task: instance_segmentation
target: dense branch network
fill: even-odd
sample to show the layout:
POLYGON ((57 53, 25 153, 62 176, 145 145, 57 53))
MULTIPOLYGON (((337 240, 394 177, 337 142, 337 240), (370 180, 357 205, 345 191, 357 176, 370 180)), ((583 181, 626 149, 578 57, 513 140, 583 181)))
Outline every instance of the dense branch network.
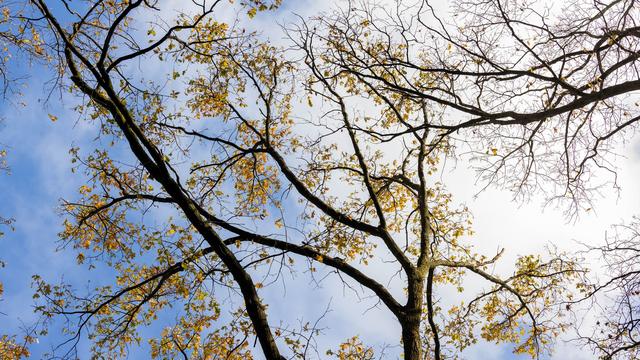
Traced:
MULTIPOLYGON (((524 194, 546 188, 550 199, 569 198, 577 209, 591 198, 593 167, 614 170, 606 155, 637 124, 637 110, 627 101, 640 86, 636 71, 640 33, 634 22, 638 15, 633 2, 616 1, 602 8, 574 3, 580 10, 550 26, 546 19, 556 10, 522 2, 486 1, 460 4, 457 23, 448 25, 428 1, 384 7, 365 2, 348 4, 343 10, 305 21, 287 30, 292 49, 282 49, 245 30, 216 18, 225 3, 201 0, 170 21, 163 19, 163 4, 155 1, 85 1, 76 8, 53 9, 43 0, 33 0, 34 7, 48 25, 60 72, 72 81, 63 85, 85 101, 76 109, 99 127, 100 137, 92 154, 73 148, 72 157, 89 181, 79 189, 80 199, 61 204, 67 219, 60 235, 64 245, 77 249, 79 264, 103 264, 116 270, 115 288, 103 285, 84 297, 68 284, 51 285, 36 276, 37 298, 44 300, 37 308, 45 317, 62 316, 67 319, 73 349, 89 326, 95 353, 123 355, 131 343, 142 341, 137 328, 153 323, 161 312, 179 303, 183 308, 174 325, 163 330, 162 339, 149 339, 154 357, 250 358, 249 337, 255 336, 266 359, 307 358, 315 326, 304 325, 298 330, 273 325, 259 289, 300 268, 295 259, 306 259, 311 275, 320 267, 336 274, 347 284, 357 284, 399 320, 404 359, 441 359, 453 356, 481 339, 514 344, 514 351, 537 357, 551 349, 552 341, 570 325, 562 312, 572 294, 571 284, 582 280, 583 270, 564 254, 520 256, 512 274, 495 274, 490 270, 503 253, 484 255, 473 252, 469 209, 457 204, 437 175, 449 166, 447 159, 477 160, 482 179, 524 194), (170 69, 159 83, 136 75, 135 62, 170 69), (402 291, 395 291, 371 274, 369 262, 391 270, 402 291), (441 300, 437 290, 453 285, 464 300, 454 305, 441 300), (476 293, 464 291, 464 281, 473 276, 486 284, 476 293), (229 299, 241 300, 240 310, 221 309, 225 289, 229 299), (156 222, 145 217, 160 208, 175 215, 156 222), (230 316, 228 324, 216 327, 230 316)), ((352 337, 340 347, 339 356, 371 358, 373 350, 352 337)), ((239 5, 250 17, 280 4, 254 0, 239 5)))

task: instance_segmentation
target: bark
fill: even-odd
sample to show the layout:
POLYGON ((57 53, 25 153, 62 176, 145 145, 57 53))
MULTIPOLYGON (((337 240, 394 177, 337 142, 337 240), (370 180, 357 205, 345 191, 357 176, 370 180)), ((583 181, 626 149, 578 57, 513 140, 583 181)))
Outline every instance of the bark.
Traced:
POLYGON ((402 318, 400 320, 402 328, 402 337, 404 353, 404 360, 422 360, 422 347, 420 333, 420 313, 412 312, 414 313, 407 314, 402 318))
POLYGON ((407 304, 402 314, 399 319, 402 329, 402 337, 404 353, 404 359, 409 360, 422 360, 423 356, 422 351, 422 341, 420 331, 421 317, 423 309, 424 282, 424 277, 414 270, 409 273, 408 284, 408 295, 407 304))

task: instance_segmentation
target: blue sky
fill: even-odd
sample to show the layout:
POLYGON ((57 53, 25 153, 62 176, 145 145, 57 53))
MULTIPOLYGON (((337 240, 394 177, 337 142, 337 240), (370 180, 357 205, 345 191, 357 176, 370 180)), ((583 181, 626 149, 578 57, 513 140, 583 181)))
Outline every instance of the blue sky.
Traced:
MULTIPOLYGON (((74 251, 58 251, 57 233, 61 230, 62 219, 55 210, 62 198, 73 199, 83 181, 82 176, 71 172, 69 150, 73 145, 89 149, 98 131, 72 111, 76 100, 56 92, 49 94, 52 73, 40 64, 30 64, 17 57, 10 70, 28 74, 22 85, 22 95, 12 95, 0 104, 0 116, 3 120, 0 130, 0 141, 7 149, 11 175, 0 174, 0 214, 15 219, 15 230, 0 239, 0 258, 6 261, 7 267, 0 270, 0 280, 5 284, 5 294, 0 309, 0 333, 17 332, 22 324, 30 325, 35 319, 32 310, 32 290, 29 285, 33 274, 38 274, 51 281, 63 279, 81 286, 90 278, 99 281, 111 279, 103 270, 90 273, 76 264, 74 251), (47 113, 55 114, 59 120, 52 123, 47 113)), ((508 247, 503 266, 508 269, 509 260, 521 254, 538 251, 550 242, 568 250, 575 246, 574 240, 596 243, 601 240, 608 225, 629 219, 631 215, 640 213, 640 193, 635 182, 640 176, 640 145, 637 138, 624 149, 625 158, 619 160, 622 191, 619 197, 606 195, 597 200, 595 210, 568 224, 560 209, 542 209, 539 201, 526 205, 513 204, 508 195, 491 189, 474 199, 473 175, 463 167, 450 174, 450 188, 459 201, 466 202, 474 213, 478 247, 492 251, 501 246, 508 247)), ((323 344, 334 344, 356 333, 373 343, 394 342, 400 331, 395 321, 384 310, 374 309, 365 313, 367 302, 359 303, 334 278, 316 289, 308 277, 299 276, 287 286, 288 291, 274 290, 267 294, 272 321, 303 317, 313 319, 319 317, 329 302, 334 310, 326 316, 326 324, 339 323, 342 327, 329 329, 323 344)), ((464 356, 470 359, 515 359, 507 347, 483 344, 471 348, 464 356)), ((277 13, 283 21, 290 19, 290 13, 313 14, 317 9, 312 1, 284 1, 288 5, 277 13)), ((66 339, 55 331, 31 347, 34 359, 66 339)), ((577 345, 559 343, 555 359, 591 359, 577 345)), ((272 23, 272 18, 258 17, 257 28, 280 39, 280 31, 266 25, 272 23)), ((80 348, 82 359, 87 358, 87 343, 83 342, 80 348)), ((134 349, 131 358, 147 358, 141 353, 134 349)), ((158 327, 153 327, 148 333, 159 332, 158 327)))

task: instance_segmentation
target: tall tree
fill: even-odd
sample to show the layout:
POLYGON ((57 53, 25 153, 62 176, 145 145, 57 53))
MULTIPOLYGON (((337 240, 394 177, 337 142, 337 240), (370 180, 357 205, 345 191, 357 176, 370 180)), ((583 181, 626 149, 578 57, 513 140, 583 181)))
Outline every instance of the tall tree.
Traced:
MULTIPOLYGON (((513 273, 499 274, 490 270, 502 254, 477 254, 473 249, 470 212, 450 195, 438 175, 456 159, 474 159, 485 182, 513 190, 520 196, 544 189, 550 199, 569 198, 571 211, 577 211, 592 199, 594 168, 610 169, 607 154, 638 122, 637 110, 623 99, 640 87, 635 70, 638 56, 637 8, 632 1, 615 1, 608 5, 572 3, 568 17, 536 3, 496 1, 459 2, 456 24, 448 25, 428 2, 379 6, 367 2, 343 4, 343 9, 303 22, 288 31, 293 48, 281 49, 258 36, 214 17, 228 5, 220 1, 195 1, 170 23, 160 1, 84 1, 53 9, 43 0, 31 1, 51 29, 47 41, 57 49, 59 70, 72 82, 60 84, 84 99, 77 111, 101 128, 95 151, 72 148, 74 159, 90 180, 79 189, 80 198, 61 205, 67 217, 60 239, 78 252, 78 263, 113 268, 115 284, 98 287, 87 295, 78 293, 68 284, 50 285, 36 275, 38 310, 47 317, 64 315, 75 343, 87 330, 99 357, 123 356, 130 344, 143 340, 137 328, 153 323, 161 312, 181 307, 176 322, 149 341, 153 358, 252 358, 248 338, 255 336, 266 359, 306 358, 315 327, 274 326, 260 293, 265 285, 276 286, 281 273, 307 267, 311 273, 323 266, 363 289, 399 320, 404 359, 450 358, 480 339, 514 344, 514 351, 535 357, 550 350, 553 339, 570 325, 563 314, 574 293, 572 283, 582 287, 582 269, 565 254, 528 255, 518 258, 513 273), (371 266, 385 267, 404 291, 396 292, 369 271, 371 266), (135 64, 151 64, 167 72, 165 79, 142 79, 135 64), (438 301, 437 291, 453 285, 464 300, 454 305, 438 301), (242 299, 240 309, 224 307, 219 294, 226 287, 242 299), (165 207, 179 215, 153 221, 143 217, 150 207, 165 207), (478 293, 468 293, 463 286, 471 276, 486 284, 478 293)), ((374 350, 353 337, 328 353, 343 358, 372 358, 374 350)), ((249 19, 280 4, 253 0, 239 4, 249 19)))

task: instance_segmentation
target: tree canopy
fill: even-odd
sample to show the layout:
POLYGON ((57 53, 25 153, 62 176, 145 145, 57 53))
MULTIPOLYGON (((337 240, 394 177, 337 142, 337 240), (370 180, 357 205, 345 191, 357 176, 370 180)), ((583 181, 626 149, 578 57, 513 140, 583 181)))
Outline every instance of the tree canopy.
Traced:
MULTIPOLYGON (((585 247, 584 252, 601 251, 612 278, 594 281, 582 252, 550 251, 519 256, 508 273, 494 270, 504 251, 478 252, 471 212, 449 190, 444 174, 461 165, 477 171, 479 188, 493 187, 512 192, 514 201, 525 202, 536 196, 565 209, 568 219, 590 210, 600 190, 616 187, 615 151, 631 138, 640 118, 639 103, 640 9, 634 1, 548 3, 510 0, 456 1, 448 10, 427 1, 340 1, 329 11, 283 24, 284 40, 270 39, 251 27, 255 20, 286 9, 286 0, 164 2, 147 0, 54 2, 33 0, 25 4, 9 4, 4 20, 16 6, 19 29, 2 36, 56 69, 55 89, 78 99, 74 111, 95 129, 93 146, 71 148, 75 174, 85 180, 75 198, 62 200, 60 242, 65 251, 74 251, 78 267, 109 275, 83 288, 64 282, 50 283, 38 274, 33 276, 35 308, 42 318, 37 331, 46 335, 49 322, 64 318, 67 339, 50 356, 76 358, 78 344, 87 337, 95 358, 124 358, 132 347, 147 343, 152 358, 239 359, 306 359, 311 358, 370 359, 388 356, 377 344, 365 344, 355 335, 330 349, 318 349, 314 339, 340 323, 322 329, 311 318, 291 325, 269 316, 270 288, 285 288, 295 274, 302 273, 320 284, 326 276, 338 277, 357 296, 365 296, 398 320, 397 353, 409 360, 461 358, 464 350, 480 341, 511 344, 513 352, 537 358, 551 354, 557 338, 575 325, 575 305, 596 300, 603 291, 615 296, 602 304, 603 331, 575 336, 601 357, 634 358, 638 353, 636 256, 639 238, 637 218, 602 246, 585 247)), ((15 338, 0 339, 0 351, 13 349, 15 338)), ((298 283, 289 292, 305 292, 298 283)), ((51 121, 68 121, 50 113, 51 121)))

